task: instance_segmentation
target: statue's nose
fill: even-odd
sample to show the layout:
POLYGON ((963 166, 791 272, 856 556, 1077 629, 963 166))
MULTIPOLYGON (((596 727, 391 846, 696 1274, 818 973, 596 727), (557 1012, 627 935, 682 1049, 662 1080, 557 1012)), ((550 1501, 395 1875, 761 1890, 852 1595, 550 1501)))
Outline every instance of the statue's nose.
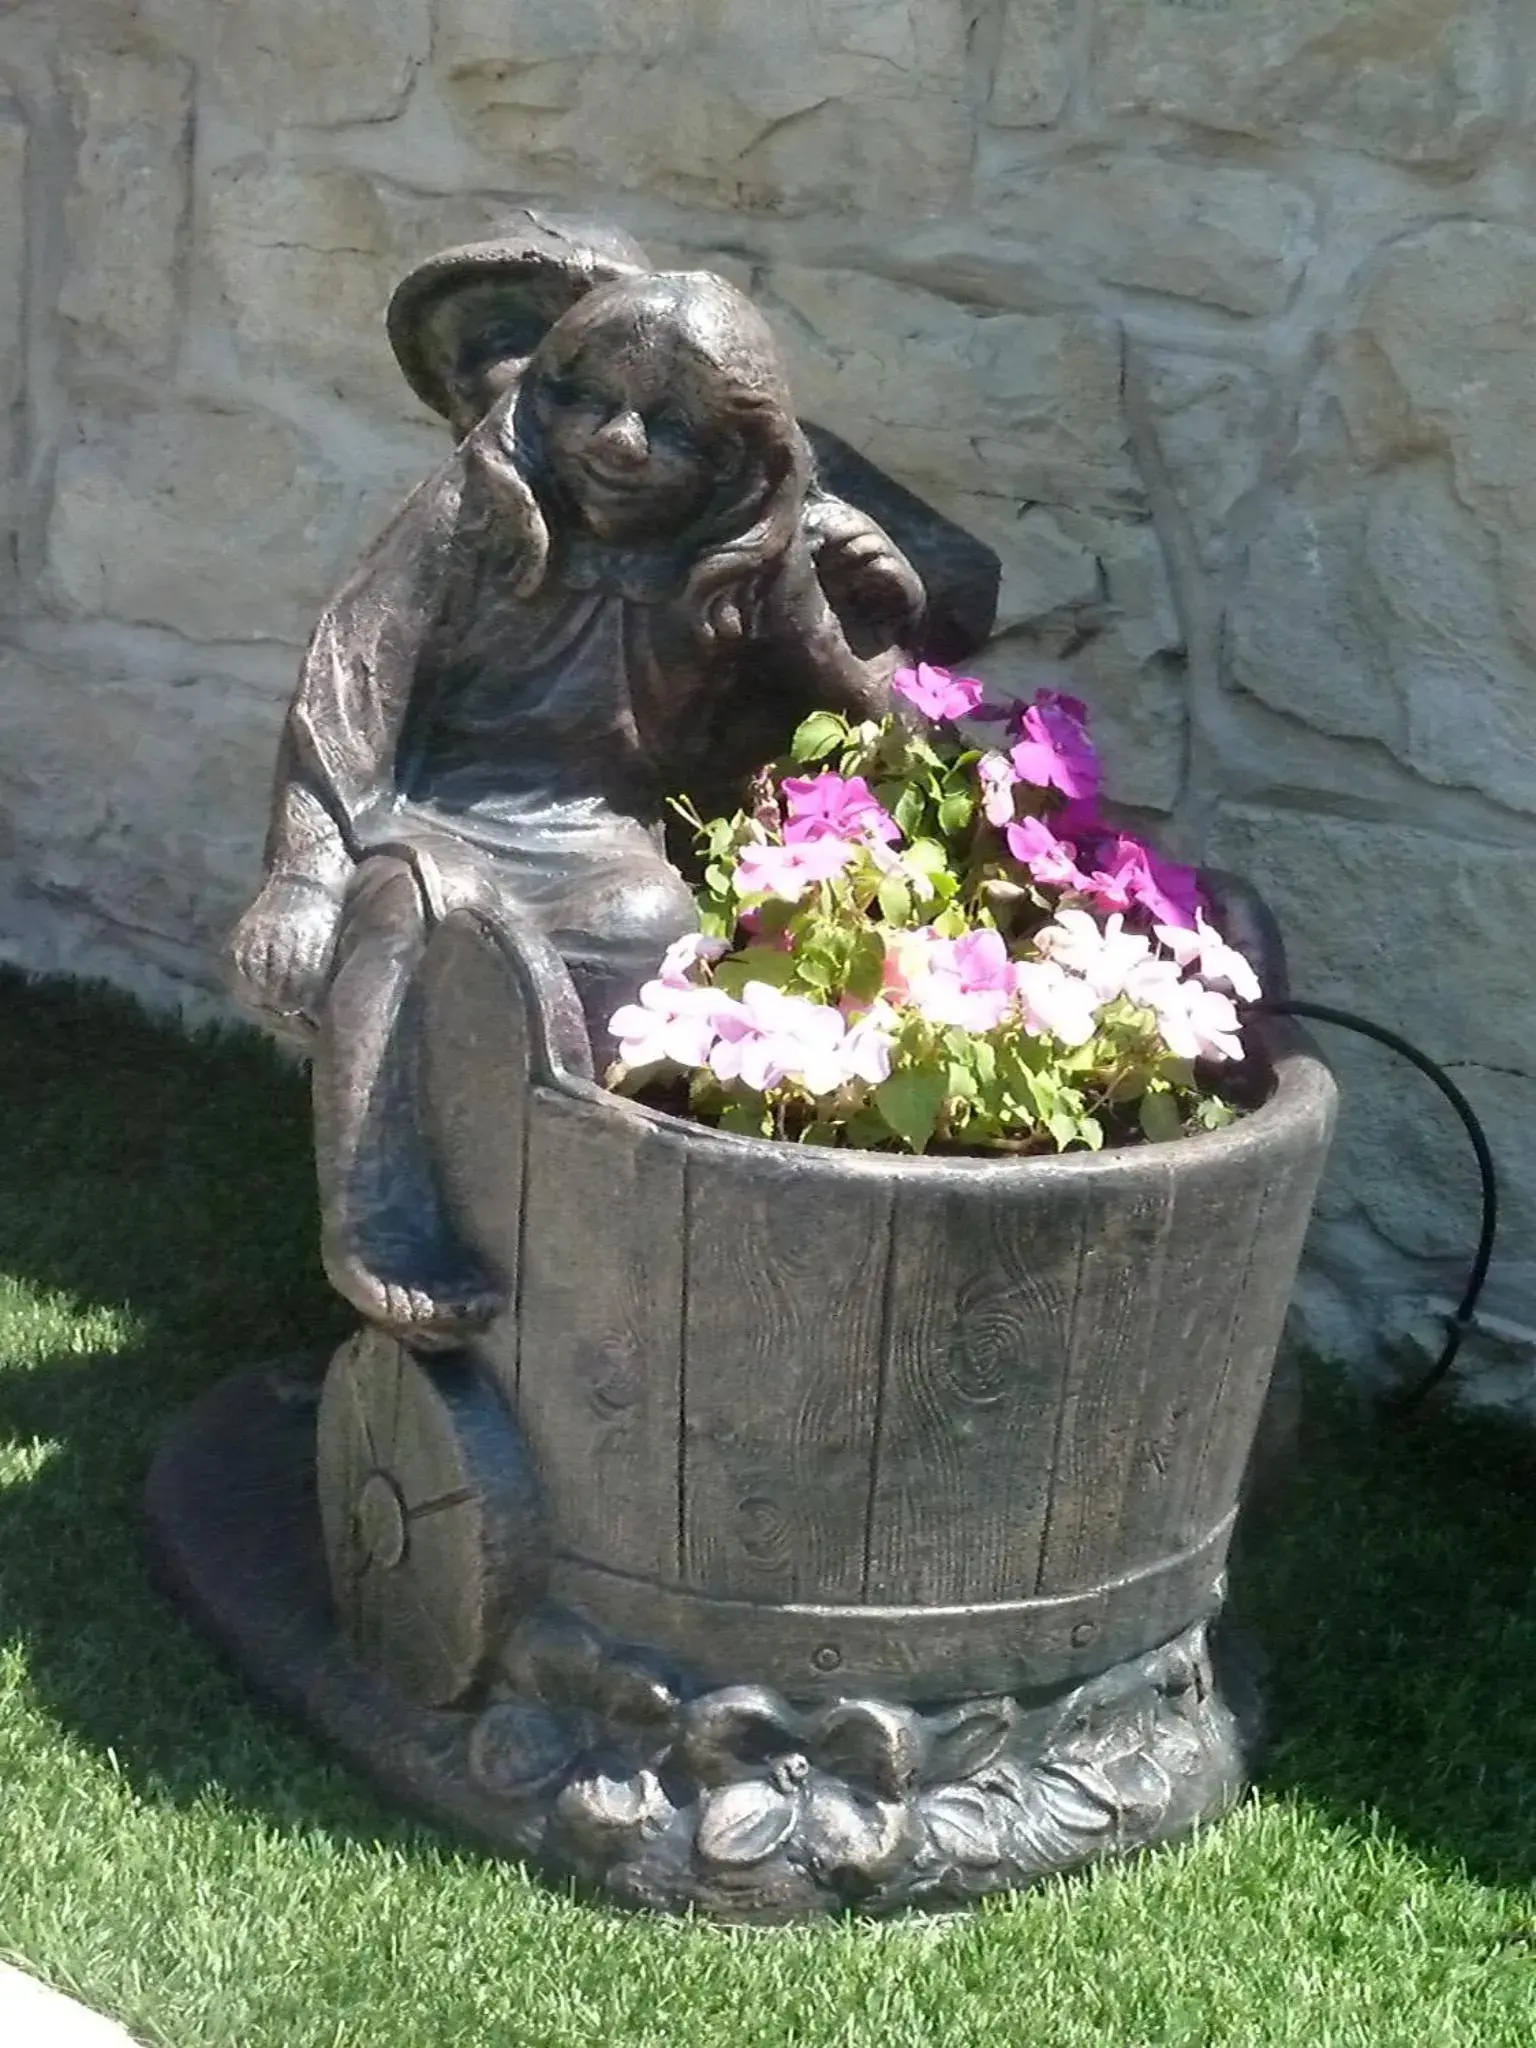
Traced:
POLYGON ((644 463, 650 451, 643 419, 634 410, 618 412, 604 424, 595 437, 595 444, 605 459, 618 466, 637 467, 644 463))

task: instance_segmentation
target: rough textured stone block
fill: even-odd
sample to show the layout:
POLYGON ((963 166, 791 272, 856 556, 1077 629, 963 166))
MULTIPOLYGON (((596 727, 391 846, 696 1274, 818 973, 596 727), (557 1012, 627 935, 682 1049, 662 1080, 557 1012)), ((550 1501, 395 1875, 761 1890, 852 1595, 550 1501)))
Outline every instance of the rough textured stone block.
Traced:
POLYGON ((967 12, 949 0, 844 0, 835 8, 765 7, 760 0, 636 0, 618 10, 594 0, 530 0, 511 11, 499 0, 442 0, 434 54, 451 104, 473 140, 496 160, 548 178, 587 180, 749 210, 800 212, 855 206, 889 214, 941 208, 962 196, 970 162, 973 125, 966 82, 967 12))
POLYGON ((0 721, 8 737, 0 764, 0 867, 31 890, 138 942, 211 956, 238 910, 257 869, 282 698, 196 667, 174 680, 91 673, 78 664, 56 665, 7 649, 0 653, 0 721))
POLYGON ((1137 152, 1089 164, 1046 165, 994 150, 981 190, 985 217, 994 227, 1050 242, 1057 266, 1141 291, 1201 302, 1243 315, 1274 313, 1286 306, 1315 244, 1314 209, 1307 194, 1265 172, 1180 163, 1137 152))
POLYGON ((141 0, 141 19, 195 59, 213 96, 228 113, 259 135, 284 127, 334 125, 385 121, 402 110, 418 67, 426 61, 430 43, 429 0, 270 0, 141 0))
POLYGON ((74 180, 64 205, 68 260, 58 305, 87 364, 122 360, 143 373, 163 372, 175 358, 182 321, 179 284, 190 197, 191 70, 178 59, 126 51, 99 51, 80 47, 65 52, 59 73, 79 138, 74 180))
POLYGON ((1007 0, 987 113, 991 122, 1004 127, 1034 128, 1049 125, 1059 117, 1067 100, 1071 79, 1070 61, 1074 18, 1073 0, 1007 0))
POLYGON ((1278 139, 1315 137, 1343 148, 1410 162, 1456 163, 1474 155, 1492 139, 1506 111, 1509 71, 1497 0, 1284 0, 1104 0, 1099 19, 1097 90, 1109 112, 1171 115, 1197 126, 1278 139))
POLYGON ((1430 781, 1478 789, 1517 809, 1536 809, 1536 480, 1528 440, 1529 334, 1536 319, 1536 238, 1521 230, 1454 221, 1391 244, 1368 272, 1305 417, 1291 491, 1255 542, 1233 623, 1233 675, 1240 686, 1328 732, 1373 738, 1430 781))
POLYGON ((305 639, 327 594, 344 494, 299 435, 273 416, 190 407, 117 419, 87 418, 60 463, 47 551, 53 592, 75 613, 170 627, 196 640, 305 639))
POLYGON ((901 480, 947 507, 956 492, 974 492, 1090 510, 1135 508, 1142 502, 1142 485, 1130 457, 1120 402, 1121 345, 1114 323, 1086 314, 1036 317, 976 312, 943 299, 848 272, 813 270, 776 266, 767 280, 766 308, 783 333, 798 402, 806 413, 833 428, 901 480))

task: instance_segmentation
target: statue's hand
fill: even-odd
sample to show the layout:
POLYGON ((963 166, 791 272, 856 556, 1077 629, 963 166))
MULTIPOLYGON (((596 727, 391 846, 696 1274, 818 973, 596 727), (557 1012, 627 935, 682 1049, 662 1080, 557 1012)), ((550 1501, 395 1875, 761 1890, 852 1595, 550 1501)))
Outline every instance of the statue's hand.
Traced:
POLYGON ((912 644, 926 601, 923 585, 915 570, 876 523, 849 506, 832 500, 807 508, 807 526, 818 576, 831 608, 846 625, 851 617, 875 635, 884 646, 912 644))
POLYGON ((335 893, 305 875, 272 875, 234 929, 226 950, 240 996, 253 1007, 288 1021, 316 1020, 327 982, 341 916, 341 904, 335 893))

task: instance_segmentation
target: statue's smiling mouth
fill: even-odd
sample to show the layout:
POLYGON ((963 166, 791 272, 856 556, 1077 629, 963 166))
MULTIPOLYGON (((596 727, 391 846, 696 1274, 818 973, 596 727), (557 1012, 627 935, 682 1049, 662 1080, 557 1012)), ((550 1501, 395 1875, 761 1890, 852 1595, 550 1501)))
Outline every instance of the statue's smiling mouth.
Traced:
POLYGON ((651 466, 648 458, 634 464, 610 465, 594 454, 585 454, 578 458, 578 469, 584 481, 607 493, 630 494, 639 488, 643 488, 650 478, 651 466))

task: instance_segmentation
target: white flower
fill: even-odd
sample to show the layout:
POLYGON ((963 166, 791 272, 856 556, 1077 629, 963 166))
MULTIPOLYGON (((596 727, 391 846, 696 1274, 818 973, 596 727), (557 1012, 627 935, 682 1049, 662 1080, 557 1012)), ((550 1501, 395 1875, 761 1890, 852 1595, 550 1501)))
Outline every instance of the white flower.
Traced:
POLYGON ((1150 941, 1144 936, 1125 932, 1123 913, 1113 913, 1102 928, 1091 914, 1081 909, 1063 909, 1037 936, 1036 943, 1043 956, 1084 979, 1101 1002, 1106 1002, 1125 991, 1129 979, 1144 963, 1150 951, 1150 941))
POLYGON ((691 984, 691 970, 700 963, 714 963, 729 950, 729 943, 725 938, 707 936, 698 932, 690 932, 680 937, 669 946, 663 958, 658 977, 662 983, 672 986, 687 986, 691 984))
POLYGON ((1067 971, 1054 959, 1017 963, 1013 971, 1016 992, 1022 1005, 1026 1027, 1034 1033, 1048 1033, 1068 1047, 1087 1043, 1095 1034, 1100 998, 1081 976, 1067 971))
POLYGON ((1261 985, 1253 966, 1241 952, 1229 945, 1198 911, 1195 930, 1162 924, 1154 926, 1156 937, 1184 970, 1195 966, 1200 979, 1210 987, 1226 991, 1242 1002, 1255 1002, 1261 998, 1261 985))
POLYGON ((1154 1005, 1162 1036, 1175 1057, 1192 1060, 1201 1058, 1212 1061, 1240 1061, 1244 1055, 1237 1012, 1231 997, 1191 978, 1167 985, 1165 995, 1154 1005))

